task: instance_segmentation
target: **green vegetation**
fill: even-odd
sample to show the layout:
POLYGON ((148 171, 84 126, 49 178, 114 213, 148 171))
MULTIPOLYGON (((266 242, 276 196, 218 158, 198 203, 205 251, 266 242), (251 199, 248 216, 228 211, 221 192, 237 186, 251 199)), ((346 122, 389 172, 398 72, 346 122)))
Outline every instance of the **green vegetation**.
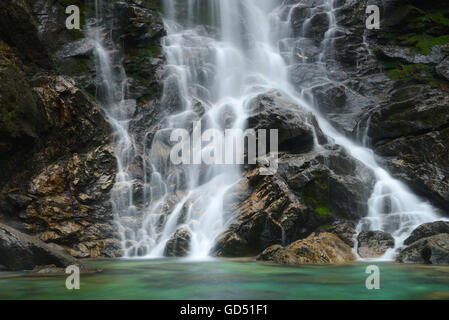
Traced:
POLYGON ((71 30, 67 30, 67 31, 70 35, 72 39, 72 40, 76 41, 77 40, 84 38, 84 35, 82 31, 81 30, 73 29, 69 29, 71 30))
POLYGON ((76 70, 78 74, 84 74, 88 73, 89 63, 90 59, 86 57, 87 58, 79 57, 74 57, 73 60, 75 62, 76 66, 76 70))
POLYGON ((443 45, 449 43, 449 35, 445 35, 437 37, 432 36, 427 34, 405 34, 407 35, 402 35, 398 37, 402 46, 411 47, 414 54, 419 53, 427 56, 430 52, 431 48, 437 45, 443 45))
POLYGON ((391 79, 396 80, 427 80, 433 78, 432 69, 430 66, 423 64, 387 64, 387 74, 391 79))
POLYGON ((315 209, 315 213, 316 211, 319 215, 323 215, 326 216, 328 213, 328 209, 325 207, 319 207, 315 209))
POLYGON ((302 195, 304 201, 306 205, 314 210, 318 215, 323 216, 327 216, 331 213, 329 208, 328 199, 328 186, 327 177, 320 177, 318 174, 317 178, 310 182, 305 188, 302 195))
POLYGON ((440 24, 445 26, 449 26, 449 18, 446 17, 443 12, 439 11, 435 12, 429 12, 422 16, 418 17, 414 19, 414 22, 418 22, 431 23, 440 24))

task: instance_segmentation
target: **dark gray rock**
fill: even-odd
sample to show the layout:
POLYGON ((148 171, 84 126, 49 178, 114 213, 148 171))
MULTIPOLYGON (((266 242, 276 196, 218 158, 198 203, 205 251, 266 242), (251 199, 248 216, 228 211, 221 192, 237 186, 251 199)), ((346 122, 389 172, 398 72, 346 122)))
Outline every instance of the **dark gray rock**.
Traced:
POLYGON ((436 70, 439 75, 443 77, 447 80, 449 80, 449 58, 445 58, 441 63, 436 66, 436 70))
POLYGON ((356 232, 354 228, 354 224, 346 222, 343 223, 337 222, 325 231, 332 233, 336 235, 348 245, 352 248, 355 246, 354 239, 353 239, 356 232))
POLYGON ((69 255, 63 248, 53 244, 47 244, 36 238, 27 235, 0 223, 0 264, 5 266, 9 270, 31 270, 40 265, 46 265, 53 264, 58 267, 65 267, 71 265, 80 265, 80 262, 69 255))
POLYGON ((267 129, 267 139, 269 136, 269 130, 274 129, 278 129, 278 147, 279 151, 288 151, 294 153, 300 153, 309 151, 313 148, 316 135, 320 143, 326 143, 327 139, 322 132, 317 123, 316 119, 311 112, 296 104, 279 92, 275 91, 257 96, 249 105, 248 110, 249 114, 248 121, 248 128, 255 129, 267 129))
MULTIPOLYGON (((279 165, 277 173, 272 176, 259 176, 259 168, 246 172, 240 184, 230 191, 229 196, 231 200, 226 208, 227 216, 232 222, 228 230, 220 236, 213 251, 218 256, 251 256, 259 253, 270 245, 278 244, 287 245, 292 242, 306 237, 319 228, 331 224, 337 220, 348 220, 356 221, 367 214, 366 204, 375 182, 373 173, 361 163, 351 158, 340 148, 336 146, 320 152, 313 151, 297 155, 286 154, 279 157, 279 165)), ((336 235, 341 236, 343 241, 351 245, 351 227, 336 227, 332 230, 336 235)))
POLYGON ((386 251, 391 248, 394 248, 395 242, 394 238, 388 233, 381 231, 363 231, 359 233, 357 238, 358 244, 357 251, 361 258, 375 258, 380 257, 385 254, 386 251))
POLYGON ((396 260, 397 261, 403 263, 423 264, 442 265, 449 265, 449 234, 444 233, 420 239, 401 251, 396 260))
POLYGON ((190 247, 191 234, 189 230, 184 227, 179 227, 176 231, 171 238, 167 241, 166 246, 164 252, 164 256, 175 257, 182 257, 187 255, 189 251, 190 247))
POLYGON ((411 234, 408 238, 404 240, 404 244, 406 245, 410 245, 415 242, 423 238, 424 238, 440 234, 445 233, 449 234, 449 222, 445 221, 438 221, 434 222, 428 223, 421 225, 414 230, 413 230, 411 234))

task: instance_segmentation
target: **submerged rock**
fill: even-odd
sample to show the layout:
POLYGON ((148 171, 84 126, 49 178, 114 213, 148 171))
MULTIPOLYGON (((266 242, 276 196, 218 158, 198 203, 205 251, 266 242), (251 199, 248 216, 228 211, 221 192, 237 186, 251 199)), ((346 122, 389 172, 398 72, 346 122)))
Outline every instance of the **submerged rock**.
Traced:
POLYGON ((394 248, 395 242, 394 238, 388 233, 381 231, 361 231, 357 238, 358 244, 357 251, 361 258, 376 258, 380 257, 385 254, 386 251, 391 248, 394 248))
POLYGON ((423 238, 413 243, 409 246, 401 251, 396 260, 397 261, 403 263, 425 264, 442 265, 449 265, 449 234, 445 233, 434 235, 429 237, 423 238))
POLYGON ((0 265, 4 266, 9 270, 31 270, 40 265, 47 265, 52 264, 58 267, 65 267, 71 265, 80 265, 80 262, 71 256, 61 247, 54 244, 47 244, 36 238, 25 234, 3 224, 0 224, 0 265))
POLYGON ((257 260, 266 261, 271 261, 282 264, 332 264, 349 262, 355 260, 351 247, 344 242, 337 236, 334 234, 325 232, 318 234, 311 234, 308 238, 294 242, 285 247, 278 245, 273 245, 262 252, 257 258, 257 260))

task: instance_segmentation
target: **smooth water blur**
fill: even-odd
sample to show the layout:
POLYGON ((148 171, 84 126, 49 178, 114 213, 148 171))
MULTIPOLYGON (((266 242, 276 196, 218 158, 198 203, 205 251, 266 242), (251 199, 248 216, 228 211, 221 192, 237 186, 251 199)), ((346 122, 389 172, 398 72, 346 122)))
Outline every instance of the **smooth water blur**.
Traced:
POLYGON ((180 299, 192 300, 199 299, 366 299, 449 299, 449 267, 439 267, 404 265, 389 263, 375 263, 380 269, 380 290, 366 290, 365 282, 368 275, 365 271, 368 264, 363 263, 323 266, 314 265, 300 266, 283 266, 260 263, 249 260, 214 260, 206 262, 191 262, 183 260, 164 259, 146 261, 136 260, 93 261, 89 263, 90 267, 103 268, 103 272, 81 275, 80 291, 70 291, 65 288, 65 276, 49 276, 20 273, 0 273, 0 299, 180 299))

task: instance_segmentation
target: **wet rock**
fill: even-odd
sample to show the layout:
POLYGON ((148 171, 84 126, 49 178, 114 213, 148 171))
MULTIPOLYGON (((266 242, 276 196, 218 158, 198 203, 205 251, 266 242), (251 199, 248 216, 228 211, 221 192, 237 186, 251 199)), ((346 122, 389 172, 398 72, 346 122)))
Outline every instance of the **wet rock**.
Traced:
POLYGON ((386 251, 391 248, 394 248, 395 242, 394 238, 388 233, 381 231, 361 231, 357 237, 358 244, 357 251, 360 257, 365 258, 375 258, 380 257, 385 254, 386 251))
POLYGON ((281 151, 287 151, 296 153, 300 153, 310 151, 314 145, 315 133, 322 144, 328 140, 321 131, 313 114, 293 102, 279 92, 274 91, 259 96, 252 101, 248 107, 250 115, 248 118, 248 128, 255 129, 267 129, 267 139, 269 130, 278 129, 278 149, 281 151))
POLYGON ((449 120, 449 116, 446 111, 449 104, 449 96, 435 89, 429 87, 412 84, 393 90, 389 102, 381 106, 378 111, 371 118, 371 125, 369 129, 368 134, 374 144, 379 143, 383 140, 391 140, 395 138, 404 137, 412 135, 417 136, 433 131, 438 131, 447 124, 449 120))
POLYGON ((190 247, 191 234, 189 230, 185 227, 179 227, 176 231, 172 236, 167 242, 164 252, 164 256, 181 257, 185 256, 188 254, 190 247))
POLYGON ((285 247, 278 245, 274 245, 266 249, 257 258, 257 260, 264 261, 271 261, 282 264, 333 264, 350 262, 356 259, 350 246, 349 246, 334 234, 325 232, 318 234, 313 233, 308 238, 294 242, 285 247))
POLYGON ((449 234, 449 222, 445 221, 438 221, 434 222, 423 224, 418 227, 414 230, 412 232, 408 238, 404 240, 404 245, 410 245, 415 242, 423 238, 424 238, 444 233, 449 234))
POLYGON ((298 5, 293 8, 291 14, 291 26, 294 31, 295 36, 300 36, 302 33, 302 28, 304 23, 306 19, 310 16, 311 10, 307 5, 298 4, 298 5))
POLYGON ((65 269, 56 267, 56 265, 52 264, 51 265, 47 265, 37 266, 32 270, 32 273, 39 274, 56 274, 60 275, 65 274, 65 269))
POLYGON ((403 263, 423 264, 442 265, 449 265, 449 234, 444 233, 420 239, 401 251, 396 260, 397 261, 403 263))
POLYGON ((376 147, 376 152, 383 157, 381 161, 395 177, 401 180, 411 187, 414 191, 430 200, 437 206, 443 209, 443 213, 449 211, 449 173, 447 169, 449 165, 449 159, 447 156, 449 149, 447 142, 449 138, 449 129, 447 128, 440 131, 432 131, 420 135, 403 137, 381 143, 376 147))
POLYGON ((355 246, 354 239, 353 239, 356 232, 354 228, 354 224, 346 222, 343 223, 337 222, 325 231, 336 235, 343 241, 352 248, 355 246))
POLYGON ((130 46, 144 46, 146 43, 159 40, 159 39, 166 34, 162 20, 157 12, 147 8, 145 2, 135 3, 128 1, 120 1, 115 4, 114 9, 116 15, 119 21, 118 29, 116 31, 120 36, 121 39, 125 41, 125 45, 130 46))
POLYGON ((377 46, 376 49, 378 54, 382 54, 389 58, 394 58, 404 60, 410 63, 419 64, 436 64, 440 62, 444 57, 443 49, 439 46, 435 46, 429 49, 429 51, 426 55, 422 54, 411 54, 410 48, 402 48, 397 46, 387 45, 385 46, 377 46))
POLYGON ((162 93, 162 86, 158 74, 162 71, 164 60, 161 45, 161 38, 166 34, 160 14, 157 10, 160 4, 150 3, 143 1, 119 1, 114 4, 112 9, 117 21, 114 27, 112 36, 115 43, 122 43, 125 56, 123 64, 129 79, 131 98, 137 99, 139 104, 143 103, 149 100, 160 97, 162 93))
POLYGON ((46 46, 41 41, 38 34, 39 26, 33 16, 27 1, 21 0, 5 0, 0 3, 0 15, 2 18, 0 24, 1 35, 4 40, 6 38, 10 45, 18 49, 18 54, 23 58, 28 59, 36 63, 42 67, 49 69, 52 65, 52 60, 46 46))
MULTIPOLYGON (((299 155, 281 155, 278 162, 278 172, 272 176, 260 176, 258 168, 247 172, 237 187, 229 193, 231 199, 226 209, 226 219, 232 219, 229 229, 220 236, 213 251, 217 256, 251 256, 256 255, 270 245, 278 244, 287 245, 292 242, 306 237, 321 226, 332 225, 333 221, 345 219, 351 221, 356 221, 367 214, 366 202, 370 195, 375 180, 372 172, 361 164, 350 157, 339 147, 331 148, 320 152, 314 151, 299 155)), ((349 227, 334 228, 347 242, 351 232, 349 227)))
POLYGON ((323 79, 325 79, 326 75, 322 68, 317 65, 313 64, 303 63, 299 63, 294 65, 293 65, 288 68, 290 78, 292 82, 296 87, 300 89, 312 87, 319 85, 322 85, 323 79))
MULTIPOLYGON (((115 255, 121 255, 118 246, 105 245, 114 241, 118 236, 114 226, 109 193, 115 181, 116 162, 113 149, 108 143, 109 126, 102 117, 100 110, 82 90, 75 86, 74 81, 66 76, 36 76, 29 83, 31 98, 38 113, 28 112, 35 117, 36 131, 26 124, 26 119, 17 114, 17 133, 12 133, 25 143, 11 143, 15 140, 9 138, 8 151, 1 158, 5 169, 0 175, 0 181, 4 182, 0 191, 0 210, 19 225, 22 230, 37 236, 42 240, 63 246, 76 257, 93 257, 101 255, 112 256, 112 247, 116 251, 115 255), (28 138, 18 132, 28 132, 28 138), (18 129, 25 124, 26 131, 18 129), (26 143, 28 139, 32 146, 26 143)), ((22 96, 26 96, 27 88, 24 84, 22 96)))
POLYGON ((401 86, 391 92, 391 100, 380 107, 378 111, 370 117, 368 135, 375 148, 376 153, 382 157, 381 162, 394 176, 407 184, 416 192, 424 197, 429 199, 437 206, 445 210, 449 209, 449 194, 448 169, 449 161, 447 140, 449 136, 448 124, 449 120, 447 110, 449 103, 449 95, 438 89, 420 85, 414 84, 401 86))
POLYGON ((436 70, 439 75, 443 77, 447 80, 449 80, 449 58, 445 58, 441 63, 436 66, 436 70))
POLYGON ((80 265, 79 261, 70 256, 63 248, 53 244, 47 244, 34 237, 29 236, 5 225, 0 224, 0 263, 10 270, 32 270, 35 266, 53 264, 58 267, 65 267, 71 265, 80 265))
POLYGON ((322 13, 317 13, 315 14, 306 21, 306 24, 303 32, 305 36, 314 39, 315 41, 319 41, 323 39, 325 34, 329 27, 329 17, 327 13, 325 12, 320 12, 322 13))

